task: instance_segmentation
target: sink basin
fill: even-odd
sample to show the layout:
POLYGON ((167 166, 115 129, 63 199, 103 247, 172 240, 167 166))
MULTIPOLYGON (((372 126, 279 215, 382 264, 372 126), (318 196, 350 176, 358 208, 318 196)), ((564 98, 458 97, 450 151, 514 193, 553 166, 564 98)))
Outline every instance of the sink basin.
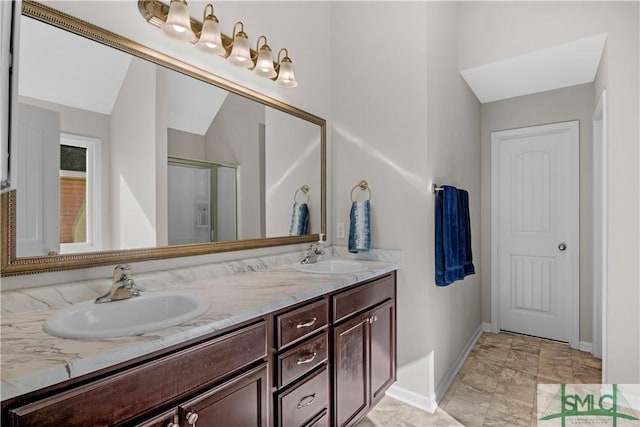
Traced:
POLYGON ((348 260, 323 260, 315 263, 307 264, 296 263, 291 266, 296 270, 303 272, 321 274, 345 274, 361 272, 367 270, 366 266, 360 262, 348 260))
POLYGON ((109 338, 136 335, 176 325, 196 318, 205 313, 209 307, 209 303, 201 300, 191 294, 171 292, 143 292, 140 296, 125 300, 96 304, 92 301, 83 302, 61 310, 55 313, 47 319, 44 325, 45 332, 57 336, 67 338, 92 339, 109 338))

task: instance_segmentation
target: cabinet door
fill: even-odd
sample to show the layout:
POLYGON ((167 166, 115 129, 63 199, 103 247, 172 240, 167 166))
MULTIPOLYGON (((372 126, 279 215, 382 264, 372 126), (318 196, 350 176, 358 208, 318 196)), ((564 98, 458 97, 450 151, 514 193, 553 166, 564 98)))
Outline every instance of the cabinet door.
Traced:
POLYGON ((368 333, 368 316, 362 315, 334 328, 334 409, 336 425, 340 427, 348 425, 352 421, 365 413, 368 407, 368 363, 367 359, 368 333))
POLYGON ((370 404, 373 406, 383 397, 386 390, 395 380, 396 373, 395 322, 395 303, 391 301, 379 307, 372 311, 369 318, 370 322, 370 353, 371 375, 371 400, 370 404))
POLYGON ((173 408, 167 411, 152 418, 150 418, 140 423, 135 424, 135 427, 171 427, 178 426, 177 422, 178 420, 178 408, 173 408))
POLYGON ((240 375, 221 385, 199 395, 187 402, 180 405, 180 419, 183 420, 182 425, 239 427, 264 427, 268 426, 267 376, 268 372, 266 362, 244 374, 240 375))

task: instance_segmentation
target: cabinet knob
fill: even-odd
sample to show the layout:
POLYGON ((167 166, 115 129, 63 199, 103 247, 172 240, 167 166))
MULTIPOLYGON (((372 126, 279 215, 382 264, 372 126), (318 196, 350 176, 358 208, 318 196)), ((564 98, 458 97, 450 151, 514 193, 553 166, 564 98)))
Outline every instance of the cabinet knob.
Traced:
POLYGON ((378 320, 377 316, 373 315, 375 316, 371 316, 368 320, 370 324, 372 324, 378 320))
POLYGON ((179 424, 173 422, 169 422, 166 427, 180 427, 179 424))
POLYGON ((194 426, 195 426, 199 416, 198 415, 197 413, 193 412, 188 412, 186 416, 186 420, 189 425, 194 426))

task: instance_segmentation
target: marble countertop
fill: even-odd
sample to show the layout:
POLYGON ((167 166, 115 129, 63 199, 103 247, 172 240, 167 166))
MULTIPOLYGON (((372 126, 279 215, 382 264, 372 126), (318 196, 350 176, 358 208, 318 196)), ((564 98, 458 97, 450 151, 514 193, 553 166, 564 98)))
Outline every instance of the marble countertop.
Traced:
MULTIPOLYGON (((1 359, 0 363, 1 401, 93 372, 182 343, 298 303, 398 269, 399 265, 399 251, 373 251, 365 256, 369 259, 358 259, 369 268, 361 273, 333 275, 312 274, 295 271, 290 265, 300 259, 299 253, 206 265, 172 271, 148 273, 136 279, 136 283, 149 292, 156 290, 176 290, 191 293, 207 300, 211 304, 208 312, 195 320, 176 326, 136 336, 95 340, 62 339, 43 332, 43 323, 54 312, 73 303, 91 299, 108 289, 110 282, 103 280, 80 284, 70 284, 2 293, 2 316, 0 320, 1 359)), ((333 255, 346 256, 346 252, 333 249, 333 255)))

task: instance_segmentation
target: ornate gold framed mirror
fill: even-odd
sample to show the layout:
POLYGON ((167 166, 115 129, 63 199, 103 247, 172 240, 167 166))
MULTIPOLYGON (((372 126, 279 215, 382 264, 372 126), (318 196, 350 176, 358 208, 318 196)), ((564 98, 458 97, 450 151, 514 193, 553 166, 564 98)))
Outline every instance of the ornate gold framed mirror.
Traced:
MULTIPOLYGON (((117 180, 113 177, 104 179, 108 188, 99 200, 120 200, 107 205, 101 219, 103 234, 121 228, 121 234, 102 239, 101 245, 81 251, 60 241, 54 249, 31 253, 20 242, 20 227, 24 228, 19 199, 29 192, 18 182, 18 190, 2 193, 1 222, 1 255, 0 276, 8 276, 107 265, 125 261, 132 262, 260 248, 317 241, 319 233, 326 233, 326 123, 324 119, 294 107, 108 31, 36 2, 22 1, 22 16, 26 26, 44 25, 43 31, 62 31, 66 36, 93 43, 131 57, 124 70, 129 73, 134 67, 159 67, 153 73, 161 80, 189 79, 188 85, 204 85, 195 91, 224 90, 220 111, 251 103, 260 116, 255 123, 256 133, 263 135, 257 155, 251 154, 252 164, 237 154, 245 149, 236 149, 233 142, 207 159, 195 159, 182 142, 192 137, 198 132, 179 129, 179 125, 165 124, 166 132, 161 132, 165 151, 141 156, 134 151, 114 155, 115 131, 111 130, 108 154, 119 159, 118 165, 126 164, 128 157, 141 162, 143 158, 156 156, 158 168, 164 171, 142 180, 169 188, 173 178, 167 176, 168 159, 183 158, 185 164, 202 164, 229 165, 228 169, 240 174, 229 199, 234 200, 235 229, 237 240, 226 240, 184 243, 180 240, 168 238, 166 230, 156 231, 150 244, 148 239, 137 242, 124 242, 127 235, 125 224, 129 217, 141 216, 131 211, 120 212, 123 206, 129 207, 144 197, 116 192, 117 180), (315 199, 312 203, 312 225, 305 235, 288 235, 288 223, 295 192, 309 183, 315 199), (182 137, 178 142, 171 140, 176 134, 182 137)), ((37 98, 27 91, 19 97, 20 102, 41 108, 55 109, 50 99, 37 98)), ((215 213, 205 215, 197 212, 196 227, 218 222, 215 213)), ((152 213, 153 219, 167 228, 169 214, 152 213)), ((220 126, 211 113, 203 133, 220 126)), ((213 201, 207 204, 197 199, 194 205, 203 211, 217 205, 213 201)), ((143 188, 143 192, 157 191, 159 201, 172 197, 154 188, 143 188)), ((69 133, 63 117, 60 134, 69 133)), ((117 178, 126 181, 125 171, 118 170, 117 178)), ((224 234, 207 229, 205 235, 218 236, 224 234)), ((221 182, 211 177, 210 190, 221 182)), ((102 169, 117 170, 116 166, 106 164, 102 169)), ((199 136, 219 142, 220 137, 199 136)), ((145 228, 133 223, 128 229, 145 228)), ((84 207, 83 216, 88 216, 89 208, 84 207)), ((218 121, 230 122, 228 115, 218 121)), ((170 210, 165 203, 160 211, 170 210)), ((48 38, 36 32, 41 40, 48 38)), ((132 182, 126 182, 128 191, 132 182)), ((219 192, 229 192, 224 187, 219 192)))

